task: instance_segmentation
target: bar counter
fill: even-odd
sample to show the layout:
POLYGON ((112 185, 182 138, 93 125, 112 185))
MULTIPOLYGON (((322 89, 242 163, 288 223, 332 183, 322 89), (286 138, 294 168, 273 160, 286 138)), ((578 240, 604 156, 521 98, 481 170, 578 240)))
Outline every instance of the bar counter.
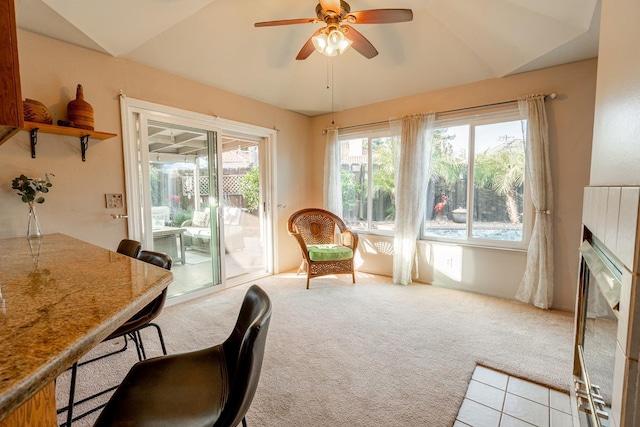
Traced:
POLYGON ((35 240, 20 238, 0 238, 0 425, 4 425, 4 419, 22 405, 26 406, 34 396, 43 395, 48 404, 53 404, 53 415, 55 420, 55 398, 53 391, 53 380, 86 353, 157 296, 172 280, 172 272, 62 234, 51 234, 35 240))

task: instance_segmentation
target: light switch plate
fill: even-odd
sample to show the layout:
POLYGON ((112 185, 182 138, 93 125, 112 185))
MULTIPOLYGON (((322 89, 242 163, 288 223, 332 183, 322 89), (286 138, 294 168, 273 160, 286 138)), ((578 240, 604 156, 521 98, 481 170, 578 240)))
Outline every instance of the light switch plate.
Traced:
POLYGON ((121 194, 105 194, 107 208, 123 208, 123 195, 121 194))

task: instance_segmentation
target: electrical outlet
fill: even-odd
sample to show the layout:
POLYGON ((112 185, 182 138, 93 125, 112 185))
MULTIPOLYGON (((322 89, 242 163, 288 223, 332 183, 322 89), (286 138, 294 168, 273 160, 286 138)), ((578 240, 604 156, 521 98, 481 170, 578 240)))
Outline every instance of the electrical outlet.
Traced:
POLYGON ((123 208, 123 195, 121 194, 105 194, 106 202, 106 207, 109 208, 123 208))

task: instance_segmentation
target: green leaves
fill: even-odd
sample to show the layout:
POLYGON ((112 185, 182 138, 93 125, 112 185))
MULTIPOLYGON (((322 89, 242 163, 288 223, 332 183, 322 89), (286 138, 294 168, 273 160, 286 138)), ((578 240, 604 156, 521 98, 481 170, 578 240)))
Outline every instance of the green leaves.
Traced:
POLYGON ((56 176, 45 172, 45 179, 39 178, 30 178, 23 174, 17 177, 12 180, 12 189, 16 190, 21 199, 25 203, 33 202, 41 204, 46 200, 39 194, 46 194, 53 185, 50 180, 50 176, 56 176))
POLYGON ((239 179, 239 187, 240 192, 246 200, 249 211, 254 211, 258 209, 260 200, 259 187, 259 180, 260 176, 258 167, 254 167, 239 179))

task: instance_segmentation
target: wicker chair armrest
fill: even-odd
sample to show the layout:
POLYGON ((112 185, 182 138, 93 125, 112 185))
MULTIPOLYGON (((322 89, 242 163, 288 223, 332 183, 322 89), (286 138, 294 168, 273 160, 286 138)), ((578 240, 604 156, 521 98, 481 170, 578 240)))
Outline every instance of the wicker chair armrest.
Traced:
POLYGON ((301 235, 299 233, 291 232, 293 233, 288 233, 295 238, 298 244, 301 251, 302 255, 306 260, 307 262, 311 262, 308 252, 306 244, 303 239, 301 235))
POLYGON ((192 220, 188 220, 184 221, 181 225, 181 227, 185 227, 192 226, 192 220))
POLYGON ((346 229, 346 230, 340 233, 340 239, 342 245, 350 248, 355 252, 358 244, 358 233, 350 229, 346 229))

